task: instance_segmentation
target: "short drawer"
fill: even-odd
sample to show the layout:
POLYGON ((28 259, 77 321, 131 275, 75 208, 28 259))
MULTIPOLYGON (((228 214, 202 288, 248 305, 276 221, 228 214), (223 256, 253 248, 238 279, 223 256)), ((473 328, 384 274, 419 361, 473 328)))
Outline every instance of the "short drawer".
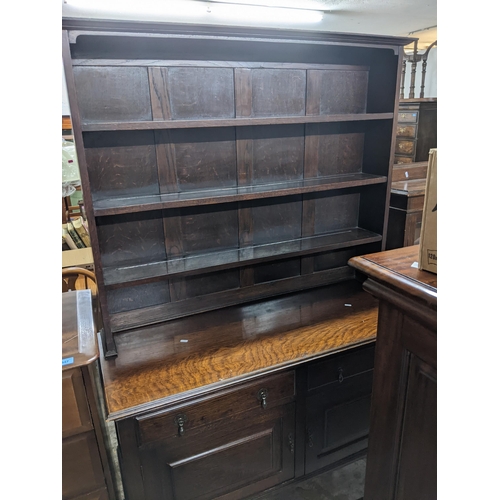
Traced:
POLYGON ((323 361, 318 362, 308 367, 307 382, 307 388, 308 392, 333 384, 339 384, 345 379, 373 369, 374 363, 375 343, 368 346, 332 356, 323 361))
POLYGON ((415 142, 416 141, 397 138, 396 141, 396 153, 405 154, 411 155, 414 154, 415 148, 415 142))
POLYGON ((398 122, 405 123, 407 122, 412 123, 416 123, 418 120, 418 112, 414 111, 416 112, 398 112, 398 122))
POLYGON ((86 393, 81 371, 77 369, 62 372, 62 436, 65 437, 89 430, 93 428, 92 421, 88 405, 86 393))
POLYGON ((397 127, 397 131, 396 135, 399 137, 403 137, 414 138, 416 137, 416 125, 398 125, 397 127))
POLYGON ((222 419, 227 420, 239 413, 259 408, 266 409, 282 405, 293 400, 295 396, 295 371, 290 371, 281 374, 263 378, 256 382, 246 384, 220 394, 203 398, 194 403, 183 405, 164 411, 137 418, 139 432, 140 444, 145 444, 164 439, 171 438, 188 431, 203 426, 207 426, 222 419))
POLYGON ((413 156, 403 156, 395 155, 395 164, 408 164, 413 163, 413 156))

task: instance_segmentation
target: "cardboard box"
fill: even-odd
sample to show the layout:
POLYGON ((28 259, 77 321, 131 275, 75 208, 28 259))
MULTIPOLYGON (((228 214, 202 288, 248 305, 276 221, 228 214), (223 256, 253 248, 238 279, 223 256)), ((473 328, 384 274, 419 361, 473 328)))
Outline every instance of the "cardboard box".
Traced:
POLYGON ((437 274, 437 148, 430 149, 426 185, 426 189, 422 219, 422 224, 419 254, 419 269, 429 271, 437 274))
POLYGON ((81 267, 93 271, 94 269, 94 265, 92 253, 92 248, 81 248, 83 249, 69 250, 62 251, 62 268, 71 267, 81 267))

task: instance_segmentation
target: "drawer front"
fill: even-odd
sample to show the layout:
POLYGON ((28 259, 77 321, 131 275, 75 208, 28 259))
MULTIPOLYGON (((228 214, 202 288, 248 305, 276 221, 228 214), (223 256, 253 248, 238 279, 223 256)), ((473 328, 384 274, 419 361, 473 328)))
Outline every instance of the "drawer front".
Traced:
POLYGON ((412 111, 408 112, 398 112, 398 122, 403 123, 417 123, 418 119, 418 113, 417 111, 411 112, 412 111))
POLYGON ((320 388, 323 388, 329 385, 340 385, 345 379, 373 369, 374 363, 375 343, 368 346, 353 350, 330 357, 323 361, 318 362, 308 367, 307 382, 308 392, 314 391, 320 388))
POLYGON ((407 140, 398 138, 396 140, 396 153, 404 154, 413 155, 415 151, 415 141, 411 140, 407 140))
POLYGON ((403 137, 414 138, 416 137, 416 125, 398 125, 397 127, 397 131, 396 135, 399 137, 403 137))
POLYGON ((408 204, 408 210, 415 211, 423 211, 424 203, 424 199, 425 199, 424 195, 420 196, 410 197, 408 204))
MULTIPOLYGON (((203 432, 201 428, 196 429, 182 437, 177 436, 166 441, 147 447, 140 451, 141 474, 145 498, 152 500, 210 500, 218 498, 242 498, 294 478, 295 431, 295 404, 291 403, 286 405, 264 410, 260 409, 242 413, 234 417, 224 425, 219 422, 203 432)), ((127 476, 123 477, 127 487, 127 476)), ((131 495, 129 500, 136 500, 131 495)))
POLYGON ((62 372, 62 435, 65 437, 89 430, 93 429, 92 421, 88 405, 87 398, 82 376, 80 369, 76 369, 62 372))
POLYGON ((395 155, 395 163, 398 164, 406 164, 413 163, 413 156, 403 156, 395 155))
POLYGON ((414 163, 414 164, 410 166, 394 166, 392 176, 392 182, 404 181, 420 179, 426 179, 427 173, 427 162, 414 163))
POLYGON ((69 499, 105 488, 106 486, 96 439, 94 433, 91 431, 79 435, 64 439, 62 443, 62 496, 63 500, 69 499))
POLYGON ((210 425, 223 419, 228 420, 238 413, 259 408, 265 409, 272 408, 293 400, 295 396, 295 372, 291 371, 277 375, 268 377, 255 382, 243 385, 219 395, 211 396, 195 403, 179 406, 174 409, 137 418, 139 433, 140 443, 145 444, 182 435, 197 428, 210 425))

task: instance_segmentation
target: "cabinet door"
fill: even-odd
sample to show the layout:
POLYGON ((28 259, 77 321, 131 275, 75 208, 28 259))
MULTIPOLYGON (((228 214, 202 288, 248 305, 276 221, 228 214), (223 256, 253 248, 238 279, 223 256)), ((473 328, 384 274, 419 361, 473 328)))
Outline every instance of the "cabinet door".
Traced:
POLYGON ((403 420, 400 449, 399 467, 395 500, 406 500, 433 499, 437 498, 437 380, 436 369, 416 356, 411 355, 408 372, 408 383, 403 420))
POLYGON ((79 368, 62 372, 62 437, 64 438, 90 430, 94 427, 93 426, 82 376, 81 370, 79 368))
POLYGON ((88 432, 64 439, 62 443, 62 496, 63 500, 74 498, 78 496, 98 490, 105 489, 106 485, 102 468, 97 442, 93 432, 88 432))
POLYGON ((232 419, 223 420, 206 426, 184 431, 181 435, 145 445, 140 451, 140 456, 144 491, 146 500, 174 499, 178 500, 211 499, 219 498, 230 499, 239 499, 258 492, 294 477, 294 449, 295 445, 294 416, 294 403, 279 407, 255 410, 243 413, 232 419))
POLYGON ((305 472, 309 473, 332 464, 367 449, 372 378, 372 370, 352 379, 344 381, 343 385, 308 398, 307 403, 306 446, 306 463, 305 472))
POLYGON ((309 387, 322 387, 321 390, 311 390, 306 402, 306 417, 305 472, 309 473, 337 462, 366 449, 368 437, 373 368, 374 346, 362 350, 335 357, 309 369, 309 387))

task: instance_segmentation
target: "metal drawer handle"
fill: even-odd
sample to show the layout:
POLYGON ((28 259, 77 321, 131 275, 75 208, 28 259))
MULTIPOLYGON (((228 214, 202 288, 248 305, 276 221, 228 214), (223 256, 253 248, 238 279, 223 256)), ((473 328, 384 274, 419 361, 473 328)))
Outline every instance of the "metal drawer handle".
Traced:
POLYGON ((343 374, 343 370, 340 366, 338 369, 339 376, 338 374, 338 379, 339 383, 342 383, 344 379, 343 374))
POLYGON ((180 414, 175 417, 174 421, 178 427, 178 436, 181 437, 184 435, 184 426, 188 419, 187 418, 184 414, 180 414))
POLYGON ((258 398, 261 402, 261 406, 264 410, 265 409, 267 408, 267 401, 268 393, 267 389, 263 388, 264 389, 260 389, 257 396, 258 398))

